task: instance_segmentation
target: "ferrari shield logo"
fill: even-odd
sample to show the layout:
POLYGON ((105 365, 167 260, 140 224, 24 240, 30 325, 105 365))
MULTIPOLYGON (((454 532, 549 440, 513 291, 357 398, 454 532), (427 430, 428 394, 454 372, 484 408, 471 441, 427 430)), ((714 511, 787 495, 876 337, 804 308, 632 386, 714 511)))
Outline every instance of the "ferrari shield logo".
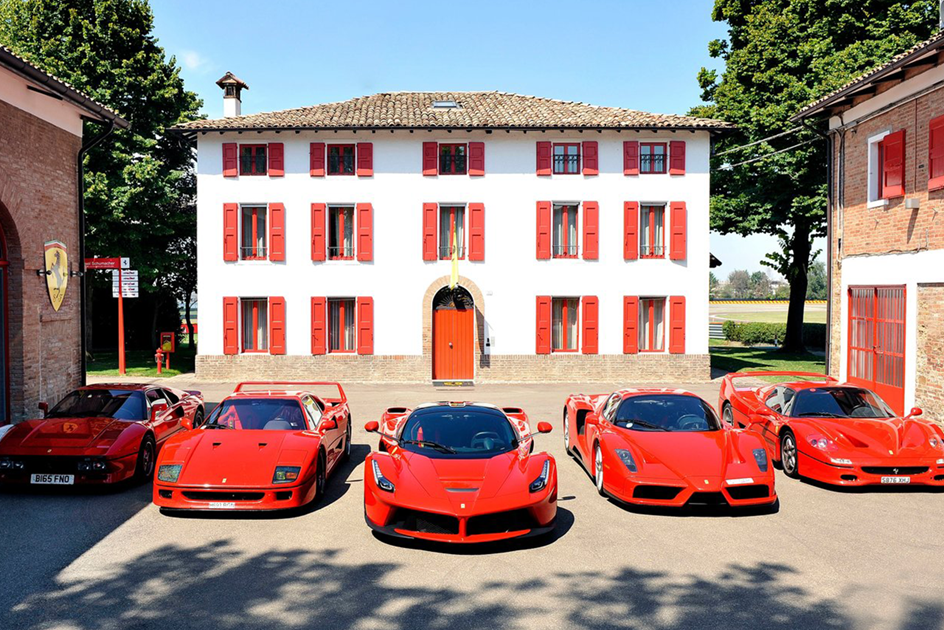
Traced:
POLYGON ((69 275, 69 271, 66 245, 58 241, 47 241, 44 246, 45 268, 48 292, 54 310, 59 310, 65 298, 69 275))
POLYGON ((71 433, 78 429, 78 424, 70 422, 66 422, 63 426, 63 433, 71 433))

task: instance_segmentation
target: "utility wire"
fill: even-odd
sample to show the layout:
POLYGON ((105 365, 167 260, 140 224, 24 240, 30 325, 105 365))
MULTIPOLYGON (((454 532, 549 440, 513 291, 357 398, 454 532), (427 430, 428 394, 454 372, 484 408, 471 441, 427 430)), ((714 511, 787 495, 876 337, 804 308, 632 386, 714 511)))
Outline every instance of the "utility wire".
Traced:
POLYGON ((791 146, 777 151, 737 163, 724 165, 720 168, 727 170, 739 166, 748 164, 766 159, 777 154, 792 150, 822 139, 817 137, 791 146))
POLYGON ((715 154, 715 156, 721 156, 729 153, 736 152, 767 141, 791 134, 804 129, 803 125, 800 125, 788 130, 753 142, 726 150, 715 154))

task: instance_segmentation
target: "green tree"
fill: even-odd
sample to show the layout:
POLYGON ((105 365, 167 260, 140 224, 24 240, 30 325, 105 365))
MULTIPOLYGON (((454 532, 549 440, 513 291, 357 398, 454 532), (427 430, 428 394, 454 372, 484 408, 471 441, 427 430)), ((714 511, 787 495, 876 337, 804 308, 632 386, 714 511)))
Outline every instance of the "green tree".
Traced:
MULTIPOLYGON (((725 62, 723 74, 704 68, 697 74, 705 105, 692 108, 692 114, 719 118, 737 124, 737 132, 719 141, 716 152, 758 141, 796 126, 788 119, 809 103, 835 89, 862 72, 881 63, 927 37, 936 29, 937 3, 930 0, 896 1, 878 0, 715 0, 711 19, 728 24, 728 39, 709 42, 709 54, 725 62)), ((804 130, 713 160, 711 227, 718 232, 742 234, 766 233, 780 238, 781 251, 771 253, 763 263, 777 270, 790 282, 790 301, 784 351, 802 350, 803 309, 808 287, 808 270, 816 255, 810 241, 825 234, 826 190, 826 146, 820 136, 812 130, 804 130), (767 155, 772 157, 737 166, 724 166, 767 155), (770 154, 804 141, 809 144, 775 155, 770 154)))
POLYGON ((809 281, 807 295, 807 299, 814 300, 823 300, 827 298, 828 285, 825 264, 821 261, 817 261, 810 266, 808 275, 809 281))
MULTIPOLYGON (((54 75, 114 109, 130 122, 129 130, 117 130, 112 138, 91 150, 85 159, 86 254, 90 256, 128 256, 139 273, 143 298, 150 292, 154 329, 159 325, 157 312, 183 291, 179 284, 181 265, 195 264, 186 243, 195 240, 195 184, 192 147, 178 135, 165 133, 169 126, 197 118, 202 102, 194 93, 186 90, 174 56, 168 59, 153 34, 153 15, 146 0, 0 0, 0 42, 54 75)), ((91 276, 99 283, 107 280, 104 273, 91 276)), ((87 130, 86 135, 97 133, 98 128, 87 130)), ((156 345, 155 329, 150 344, 156 345)))
POLYGON ((751 288, 751 275, 745 270, 735 270, 730 273, 728 279, 728 285, 734 298, 739 299, 743 299, 750 296, 751 288))

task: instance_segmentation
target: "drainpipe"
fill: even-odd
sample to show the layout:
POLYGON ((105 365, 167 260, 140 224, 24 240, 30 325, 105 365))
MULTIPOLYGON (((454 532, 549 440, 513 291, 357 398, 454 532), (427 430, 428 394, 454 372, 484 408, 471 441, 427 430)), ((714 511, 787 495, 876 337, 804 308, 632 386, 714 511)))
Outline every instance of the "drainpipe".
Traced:
POLYGON ((832 220, 833 198, 833 151, 834 143, 832 134, 820 130, 803 120, 801 124, 808 130, 826 139, 827 157, 826 171, 827 175, 827 252, 826 270, 827 276, 827 307, 825 373, 830 374, 831 354, 830 349, 831 341, 830 337, 831 325, 832 271, 832 220))
POLYGON ((84 158, 86 153, 112 133, 116 125, 114 120, 110 120, 106 129, 83 144, 77 156, 77 197, 78 219, 78 235, 80 294, 80 385, 86 385, 87 362, 86 357, 86 335, 87 331, 86 314, 86 296, 87 286, 85 270, 85 225, 84 202, 84 158))

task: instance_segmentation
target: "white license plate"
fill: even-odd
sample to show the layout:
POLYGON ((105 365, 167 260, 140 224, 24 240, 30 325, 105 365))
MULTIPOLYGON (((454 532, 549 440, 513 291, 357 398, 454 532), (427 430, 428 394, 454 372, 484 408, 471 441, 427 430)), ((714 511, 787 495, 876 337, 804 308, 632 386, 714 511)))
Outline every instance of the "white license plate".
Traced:
POLYGON ((911 477, 901 476, 885 476, 881 477, 881 484, 909 484, 911 480, 911 477))
POLYGON ((235 509, 235 502, 209 502, 209 509, 235 509))
POLYGON ((31 474, 31 484, 54 485, 74 485, 74 475, 58 474, 31 474))

